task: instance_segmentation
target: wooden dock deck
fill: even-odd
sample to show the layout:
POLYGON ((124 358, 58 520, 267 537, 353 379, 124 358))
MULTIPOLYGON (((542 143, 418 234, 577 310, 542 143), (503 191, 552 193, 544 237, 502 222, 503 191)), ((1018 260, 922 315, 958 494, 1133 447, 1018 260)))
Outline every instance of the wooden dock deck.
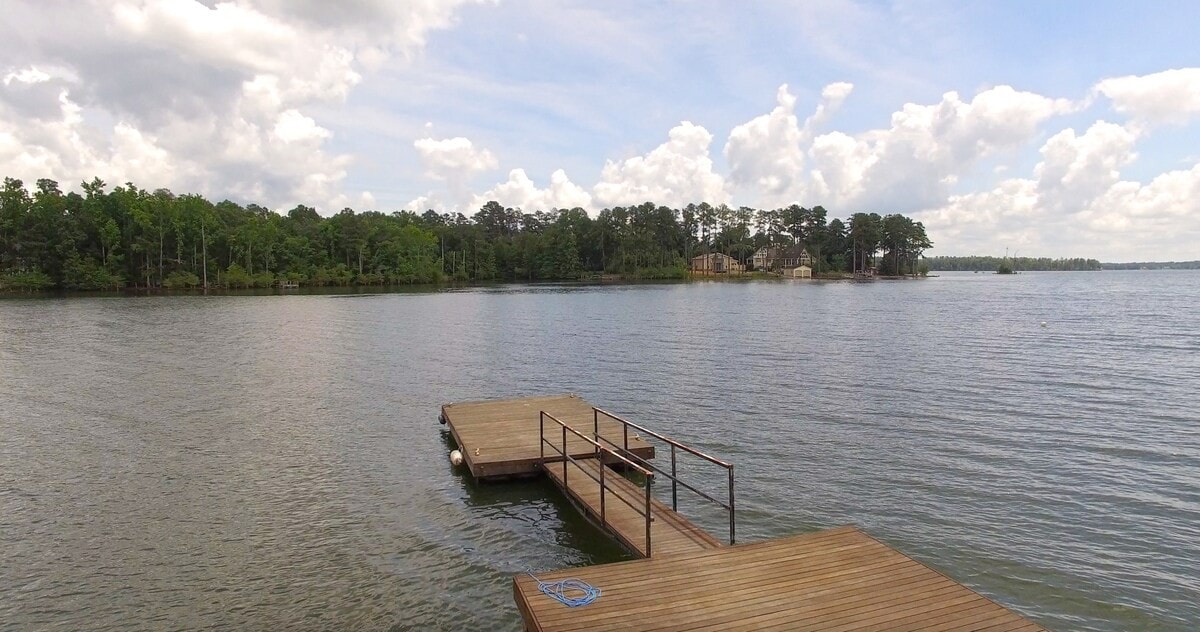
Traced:
POLYGON ((673 631, 827 630, 831 631, 896 630, 1032 632, 1043 628, 852 527, 735 546, 734 466, 639 425, 596 408, 575 395, 443 405, 441 418, 458 444, 472 476, 481 479, 545 473, 586 517, 600 526, 641 560, 539 573, 544 582, 578 578, 603 591, 598 599, 586 606, 570 608, 542 593, 536 581, 526 573, 513 578, 514 597, 528 630, 540 632, 623 630, 673 631), (729 547, 674 510, 678 491, 694 494, 727 510, 729 519, 729 547), (723 500, 675 476, 680 454, 727 470, 728 486, 723 500), (670 465, 654 466, 655 447, 647 439, 657 441, 670 465), (671 507, 653 496, 653 489, 671 488, 671 507), (619 466, 632 475, 625 477, 612 466, 619 466))
MULTIPOLYGON (((482 479, 539 474, 542 452, 539 414, 544 411, 580 430, 590 434, 597 419, 593 406, 576 395, 551 396, 444 404, 441 415, 462 452, 472 476, 482 479)), ((594 455, 594 446, 580 437, 568 434, 567 445, 571 457, 584 458, 594 455)), ((654 448, 639 437, 631 435, 629 439, 629 451, 644 459, 654 458, 654 448)), ((623 437, 623 425, 611 419, 599 418, 600 432, 611 437, 623 437)), ((556 440, 562 437, 558 425, 547 423, 545 429, 548 439, 556 440)), ((547 449, 546 458, 551 461, 562 459, 556 453, 547 449)))
POLYGON ((643 489, 606 465, 604 516, 601 517, 600 485, 597 481, 601 465, 598 459, 586 459, 572 462, 564 461, 546 465, 546 473, 589 519, 610 533, 628 550, 640 558, 706 550, 722 546, 721 542, 657 499, 651 497, 650 550, 646 548, 646 522, 644 516, 635 509, 643 502, 643 489))
POLYGON ((835 632, 886 630, 1032 632, 1043 628, 883 544, 854 527, 843 527, 817 533, 675 555, 538 574, 542 581, 578 578, 603 591, 598 600, 584 607, 568 608, 543 594, 529 574, 514 577, 514 596, 529 631, 542 632, 633 630, 664 632, 701 631, 816 630, 835 632))

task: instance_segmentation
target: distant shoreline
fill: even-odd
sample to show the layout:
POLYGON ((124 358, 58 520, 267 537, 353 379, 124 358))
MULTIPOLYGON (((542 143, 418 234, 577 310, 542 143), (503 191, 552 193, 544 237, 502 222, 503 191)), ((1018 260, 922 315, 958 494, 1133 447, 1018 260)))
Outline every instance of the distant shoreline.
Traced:
MULTIPOLYGON (((423 284, 357 285, 303 285, 294 288, 264 287, 229 288, 224 287, 196 288, 144 288, 136 287, 108 290, 49 290, 27 291, 0 290, 0 297, 9 298, 29 297, 64 298, 82 297, 197 296, 211 295, 248 296, 389 293, 424 293, 435 291, 509 286, 514 285, 532 287, 625 285, 658 285, 715 282, 749 282, 753 281, 798 282, 862 281, 848 273, 817 275, 810 279, 792 279, 775 274, 747 273, 730 275, 697 275, 681 278, 647 279, 617 277, 531 281, 448 282, 423 284)), ((923 278, 908 276, 876 276, 877 280, 910 280, 923 278)))
MULTIPOLYGON (((31 298, 137 297, 158 296, 275 296, 298 295, 361 295, 381 293, 423 293, 509 286, 544 287, 566 286, 667 285, 714 282, 727 283, 762 281, 780 282, 856 282, 921 280, 940 277, 939 273, 996 275, 995 270, 931 270, 931 274, 923 276, 878 276, 858 279, 847 273, 826 273, 807 279, 794 279, 774 274, 756 273, 710 275, 668 279, 630 279, 615 277, 571 280, 523 281, 496 281, 486 282, 373 285, 337 285, 305 286, 284 289, 276 287, 240 288, 211 287, 207 290, 200 288, 126 288, 115 290, 54 290, 24 291, 0 290, 0 299, 31 298)), ((1017 273, 1098 272, 1102 270, 1021 270, 1017 273)), ((1199 268, 1124 268, 1117 271, 1194 270, 1199 268)))

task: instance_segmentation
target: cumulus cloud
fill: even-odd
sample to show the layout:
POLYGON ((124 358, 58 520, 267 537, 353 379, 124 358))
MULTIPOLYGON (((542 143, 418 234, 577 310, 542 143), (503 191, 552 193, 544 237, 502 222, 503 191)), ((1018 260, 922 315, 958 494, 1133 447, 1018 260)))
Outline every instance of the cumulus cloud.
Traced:
MULTIPOLYGON (((414 146, 419 155, 427 177, 444 182, 449 199, 449 205, 453 206, 466 202, 470 195, 468 184, 472 176, 478 173, 494 169, 499 165, 497 159, 489 150, 476 147, 472 141, 464 137, 456 137, 444 139, 423 138, 415 141, 414 146)), ((431 193, 424 203, 429 204, 433 202, 432 208, 444 209, 448 206, 431 193)))
POLYGON ((921 208, 943 201, 955 183, 981 160, 1003 151, 1021 147, 1035 137, 1041 124, 1052 116, 1072 111, 1076 106, 1067 99, 1054 99, 1006 86, 998 86, 979 93, 970 102, 962 100, 956 92, 947 92, 939 103, 930 105, 907 104, 893 114, 890 127, 868 131, 852 137, 837 131, 814 138, 811 151, 814 173, 809 195, 837 205, 907 209, 921 208))
POLYGON ((1081 135, 1068 128, 1049 138, 1041 148, 1042 160, 1034 167, 1032 177, 1005 179, 990 190, 950 196, 945 203, 918 214, 930 230, 954 245, 959 252, 985 252, 1000 243, 1032 253, 1098 257, 1110 260, 1147 258, 1146 252, 1160 253, 1161 258, 1193 258, 1200 231, 1196 200, 1200 194, 1200 163, 1191 169, 1166 172, 1145 183, 1121 179, 1121 169, 1134 163, 1136 134, 1128 128, 1099 120, 1081 135))
POLYGON ((421 213, 427 210, 434 210, 438 212, 444 212, 443 205, 431 194, 418 196, 404 205, 404 209, 412 212, 421 213))
POLYGON ((769 113, 762 115, 734 128, 730 133, 724 152, 729 168, 729 179, 736 186, 744 188, 753 187, 765 204, 778 204, 801 196, 804 191, 805 143, 807 139, 794 112, 796 100, 784 83, 776 93, 777 106, 769 113))
POLYGON ((495 200, 505 207, 520 208, 528 212, 542 210, 578 208, 587 209, 591 207, 592 198, 586 190, 572 182, 562 169, 557 170, 551 174, 549 186, 540 190, 527 175, 524 169, 511 170, 508 180, 477 196, 470 203, 470 208, 479 208, 488 201, 495 200))
POLYGON ((1043 159, 1034 170, 1040 204, 1045 210, 1070 213, 1085 208, 1119 180, 1120 169, 1132 163, 1136 158, 1133 148, 1137 137, 1125 127, 1099 120, 1082 135, 1076 135, 1074 129, 1066 129, 1052 136, 1041 148, 1043 159))
POLYGON ((795 113, 797 98, 789 92, 787 84, 779 86, 776 97, 777 105, 770 113, 759 116, 733 129, 723 150, 730 169, 729 179, 735 186, 756 196, 758 204, 769 206, 783 205, 805 198, 809 190, 809 174, 805 173, 806 154, 810 147, 814 132, 828 121, 853 90, 853 84, 842 82, 826 85, 822 91, 821 100, 813 114, 801 126, 795 113))
MULTIPOLYGON (((825 123, 840 107, 853 90, 853 84, 846 82, 837 82, 824 87, 821 94, 821 101, 813 115, 806 119, 804 127, 805 131, 809 133, 814 129, 825 123)), ((781 89, 786 88, 786 83, 781 89)))
POLYGON ((301 201, 331 212, 346 202, 374 202, 369 193, 342 191, 351 157, 328 149, 334 133, 317 120, 316 106, 343 102, 367 72, 393 55, 411 56, 423 46, 429 30, 451 26, 462 1, 328 3, 311 1, 255 0, 211 3, 194 0, 101 0, 73 5, 71 11, 47 11, 43 3, 16 0, 5 7, 8 18, 0 30, 0 171, 24 179, 50 177, 69 182, 99 176, 111 182, 132 181, 147 188, 168 187, 284 207, 301 201))
POLYGON ((454 27, 458 12, 463 5, 496 0, 422 0, 399 2, 392 0, 356 0, 352 2, 330 2, 326 0, 257 0, 257 4, 273 15, 285 15, 305 29, 336 33, 339 40, 357 42, 355 59, 370 69, 395 54, 410 58, 423 49, 431 32, 454 27))
POLYGON ((1145 243, 1164 236, 1170 241, 1194 246, 1200 239, 1200 221, 1197 217, 1197 202, 1200 198, 1200 163, 1188 170, 1178 170, 1160 174, 1145 184, 1126 181, 1116 182, 1092 202, 1081 215, 1092 230, 1113 235, 1134 234, 1145 237, 1145 243), (1164 235, 1163 230, 1171 232, 1164 235))
POLYGON ((999 243, 1026 252, 1131 259, 1151 248, 1167 257, 1192 258, 1200 235, 1200 166, 1167 172, 1142 183, 1123 177, 1122 172, 1138 161, 1137 144, 1151 125, 1186 121, 1197 110, 1191 71, 1170 71, 1153 75, 1100 81, 1094 91, 1113 100, 1114 108, 1130 117, 1125 125, 1098 120, 1081 132, 1069 127, 1052 134, 1040 144, 1040 159, 1026 177, 1003 177, 1013 171, 1012 159, 1044 134, 1044 127, 1053 117, 1081 111, 1089 102, 1053 98, 1004 86, 985 89, 968 100, 948 91, 937 104, 906 104, 891 116, 890 125, 855 134, 819 131, 851 91, 849 83, 827 86, 813 114, 801 123, 795 112, 797 100, 784 85, 777 91, 775 109, 734 128, 725 147, 730 182, 760 207, 796 202, 849 210, 868 209, 914 213, 927 224, 942 252, 993 252, 999 243), (959 191, 968 176, 972 182, 1001 177, 973 191, 959 191), (975 169, 989 157, 1001 161, 980 174, 975 169))
POLYGON ((440 139, 426 138, 415 140, 414 145, 420 156, 428 177, 443 180, 450 180, 468 176, 474 173, 496 168, 498 163, 494 155, 488 149, 477 149, 471 140, 463 137, 440 139))
POLYGON ((725 147, 731 181, 760 205, 771 206, 795 202, 854 207, 886 206, 909 210, 943 202, 956 181, 982 159, 1008 149, 1020 148, 1038 133, 1039 125, 1050 117, 1076 109, 1073 103, 1001 86, 982 91, 967 102, 955 92, 947 92, 939 103, 929 105, 907 104, 892 115, 890 127, 870 130, 854 136, 838 131, 817 135, 854 88, 847 82, 827 85, 813 114, 801 124, 795 113, 796 99, 785 85, 779 88, 775 109, 734 128, 725 147))
POLYGON ((1129 116, 1140 125, 1183 124, 1200 113, 1200 68, 1181 68, 1140 76, 1131 75, 1101 80, 1092 91, 1111 100, 1116 111, 1129 116))
POLYGON ((646 154, 619 161, 607 161, 593 190, 596 201, 603 206, 633 205, 649 201, 658 204, 680 206, 695 202, 725 203, 730 201, 723 177, 714 171, 709 149, 713 136, 704 127, 685 121, 669 131, 669 140, 646 154))

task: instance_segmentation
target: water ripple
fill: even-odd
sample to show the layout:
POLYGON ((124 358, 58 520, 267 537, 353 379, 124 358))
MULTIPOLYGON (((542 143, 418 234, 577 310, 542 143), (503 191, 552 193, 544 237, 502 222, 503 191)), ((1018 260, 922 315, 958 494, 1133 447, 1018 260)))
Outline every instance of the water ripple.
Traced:
MULTIPOLYGON (((481 486, 452 471, 444 458, 450 442, 435 421, 438 404, 450 401, 570 391, 737 462, 740 539, 776 537, 850 522, 1056 630, 1193 630, 1200 616, 1200 432, 1194 386, 1200 381, 1200 275, 1187 272, 1092 274, 950 275, 920 283, 751 283, 506 286, 440 292, 358 295, 352 300, 323 296, 0 300, 0 629, 84 628, 89 629, 520 629, 510 590, 514 573, 624 559, 624 554, 587 524, 543 482, 481 486)), ((685 500, 685 509, 718 535, 727 527, 722 511, 685 500)), ((701 483, 721 490, 721 474, 683 465, 701 483)))

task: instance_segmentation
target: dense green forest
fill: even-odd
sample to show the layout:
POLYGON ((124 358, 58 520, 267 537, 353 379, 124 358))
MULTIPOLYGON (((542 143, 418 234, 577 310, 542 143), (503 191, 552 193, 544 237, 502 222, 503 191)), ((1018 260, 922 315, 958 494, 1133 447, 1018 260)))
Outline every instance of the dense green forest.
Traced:
POLYGON ((528 281, 574 279, 605 273, 630 278, 682 278, 691 257, 708 252, 724 252, 746 263, 760 246, 802 244, 812 253, 817 273, 877 266, 881 274, 912 271, 930 242, 921 223, 899 214, 856 213, 845 220, 828 220, 825 208, 792 206, 770 210, 691 204, 679 210, 651 204, 605 209, 593 218, 580 208, 527 213, 489 201, 469 218, 461 213, 358 212, 348 209, 326 218, 301 204, 282 215, 258 205, 211 201, 194 194, 177 195, 163 188, 149 193, 131 184, 110 188, 98 179, 81 184, 81 192, 63 192, 56 181, 41 178, 31 192, 20 180, 6 178, 0 196, 0 290, 25 291, 48 289, 84 290, 129 288, 266 287, 283 280, 312 285, 370 285, 503 280, 528 281))
POLYGON ((981 271, 996 272, 1005 262, 1014 272, 1029 271, 1076 271, 1101 270, 1101 263, 1095 259, 1073 258, 1064 258, 1054 259, 1048 258, 1018 257, 1012 258, 989 256, 935 256, 923 259, 931 271, 981 271))

